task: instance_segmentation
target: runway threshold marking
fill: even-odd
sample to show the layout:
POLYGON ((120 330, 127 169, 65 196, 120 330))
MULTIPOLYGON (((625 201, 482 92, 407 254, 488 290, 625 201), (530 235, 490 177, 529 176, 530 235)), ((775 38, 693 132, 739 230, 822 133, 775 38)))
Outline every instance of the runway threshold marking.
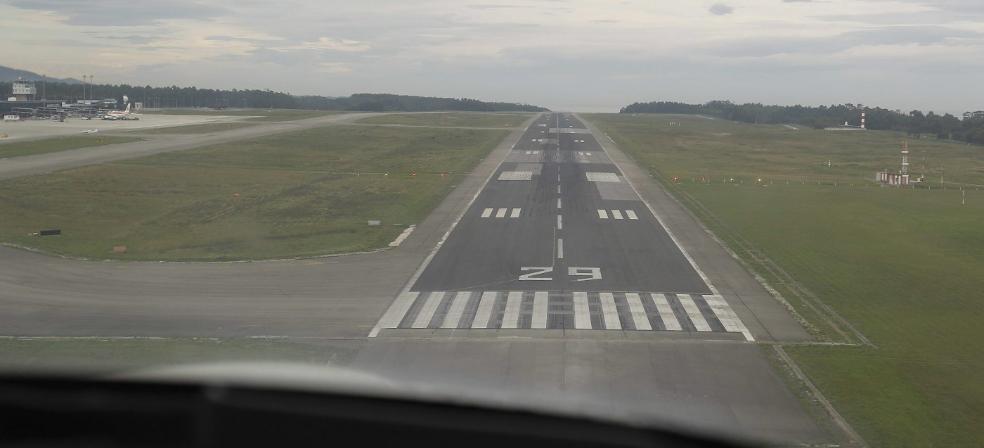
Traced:
POLYGON ((678 294, 677 297, 694 326, 697 331, 702 332, 707 332, 712 330, 700 312, 700 310, 689 295, 682 294, 678 294))
POLYGON ((683 330, 681 326, 668 302, 667 297, 663 294, 652 293, 651 297, 657 309, 657 311, 666 329, 672 331, 678 331, 683 330))
POLYGON ((482 294, 476 314, 471 327, 476 329, 487 328, 492 312, 493 307, 497 296, 497 292, 491 291, 484 291, 482 294))
POLYGON ((621 323, 618 315, 613 293, 599 293, 599 299, 601 304, 604 323, 606 329, 622 329, 621 323))
POLYGON ((547 327, 548 305, 548 292, 544 291, 538 291, 534 293, 533 310, 531 328, 538 329, 544 329, 547 327))
POLYGON ((586 292, 576 292, 572 293, 575 322, 575 329, 591 329, 592 327, 590 317, 590 312, 588 302, 588 297, 586 292))
POLYGON ((427 328, 436 310, 443 299, 445 294, 443 291, 437 291, 431 293, 418 314, 411 328, 427 328))
POLYGON ((506 307, 503 316, 502 323, 500 328, 507 329, 513 329, 518 328, 523 292, 521 291, 509 291, 507 298, 506 307))
POLYGON ((441 328, 457 328, 466 306, 471 296, 471 292, 467 291, 461 291, 456 294, 441 325, 441 328))
POLYGON ((652 330, 652 327, 638 293, 626 293, 626 302, 628 303, 630 312, 634 325, 637 330, 652 330))

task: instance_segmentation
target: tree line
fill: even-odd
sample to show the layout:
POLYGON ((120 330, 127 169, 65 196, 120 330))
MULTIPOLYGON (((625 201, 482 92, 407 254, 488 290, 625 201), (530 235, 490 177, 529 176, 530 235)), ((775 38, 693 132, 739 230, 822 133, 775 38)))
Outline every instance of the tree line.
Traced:
POLYGON ((984 118, 962 120, 951 114, 940 115, 931 111, 927 113, 916 110, 907 113, 876 107, 866 107, 850 104, 811 107, 798 105, 794 106, 765 105, 758 103, 735 104, 729 101, 713 101, 702 104, 690 104, 677 102, 657 101, 642 103, 634 103, 621 109, 619 113, 654 113, 699 114, 729 120, 751 123, 778 124, 796 124, 817 128, 836 126, 847 122, 855 126, 859 125, 861 110, 865 112, 867 129, 902 131, 914 136, 931 135, 941 139, 950 139, 984 145, 984 118))
MULTIPOLYGON (((263 108, 368 111, 431 111, 444 110, 467 111, 524 111, 535 112, 548 110, 541 107, 525 104, 502 102, 488 102, 464 98, 445 98, 384 94, 355 94, 347 97, 297 96, 284 92, 250 89, 241 90, 201 89, 194 87, 161 87, 120 85, 91 85, 50 82, 44 83, 36 82, 38 97, 56 100, 73 100, 83 98, 83 89, 86 98, 97 99, 113 98, 119 101, 126 94, 132 102, 142 102, 146 108, 178 108, 195 107, 218 108, 263 108)), ((11 92, 11 82, 2 82, 0 86, 0 92, 11 92)))

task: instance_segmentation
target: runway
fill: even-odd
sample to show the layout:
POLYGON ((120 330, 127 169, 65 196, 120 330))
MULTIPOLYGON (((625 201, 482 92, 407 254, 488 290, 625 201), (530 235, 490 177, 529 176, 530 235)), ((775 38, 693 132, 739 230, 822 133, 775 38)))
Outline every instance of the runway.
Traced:
POLYGON ((750 341, 755 338, 660 221, 658 211, 651 209, 583 123, 571 114, 544 114, 528 128, 427 263, 380 320, 372 335, 391 329, 451 329, 612 330, 684 332, 693 334, 738 333, 750 341))

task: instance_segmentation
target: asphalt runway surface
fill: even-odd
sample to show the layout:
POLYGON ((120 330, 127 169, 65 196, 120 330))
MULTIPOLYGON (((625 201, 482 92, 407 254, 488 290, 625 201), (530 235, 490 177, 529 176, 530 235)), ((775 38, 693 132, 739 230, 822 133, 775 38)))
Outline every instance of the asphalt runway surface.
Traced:
POLYGON ((754 338, 725 300, 706 279, 621 172, 592 133, 572 114, 544 114, 527 129, 412 285, 400 295, 378 325, 378 329, 510 329, 623 330, 689 332, 694 334, 739 333, 751 342, 754 338))
MULTIPOLYGON (((811 340, 808 334, 770 294, 676 202, 597 130, 574 115, 544 114, 515 130, 451 192, 399 247, 376 253, 300 260, 229 263, 95 262, 65 259, 0 246, 0 337, 96 340, 100 338, 259 338, 312 344, 334 364, 385 377, 446 385, 453 390, 509 391, 502 394, 569 398, 580 406, 642 421, 784 443, 830 443, 830 436, 809 415, 766 358, 758 342, 811 340)), ((188 136, 150 149, 139 145, 78 159, 56 156, 0 171, 0 177, 15 177, 123 157, 182 148, 352 119, 332 116, 305 121, 261 126, 204 136, 188 136)))

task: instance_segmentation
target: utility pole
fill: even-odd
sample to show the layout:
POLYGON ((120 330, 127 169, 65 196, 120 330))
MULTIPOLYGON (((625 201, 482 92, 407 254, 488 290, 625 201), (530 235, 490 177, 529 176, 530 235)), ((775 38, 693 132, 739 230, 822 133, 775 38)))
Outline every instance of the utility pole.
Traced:
POLYGON ((46 75, 42 74, 42 99, 46 106, 46 75))

